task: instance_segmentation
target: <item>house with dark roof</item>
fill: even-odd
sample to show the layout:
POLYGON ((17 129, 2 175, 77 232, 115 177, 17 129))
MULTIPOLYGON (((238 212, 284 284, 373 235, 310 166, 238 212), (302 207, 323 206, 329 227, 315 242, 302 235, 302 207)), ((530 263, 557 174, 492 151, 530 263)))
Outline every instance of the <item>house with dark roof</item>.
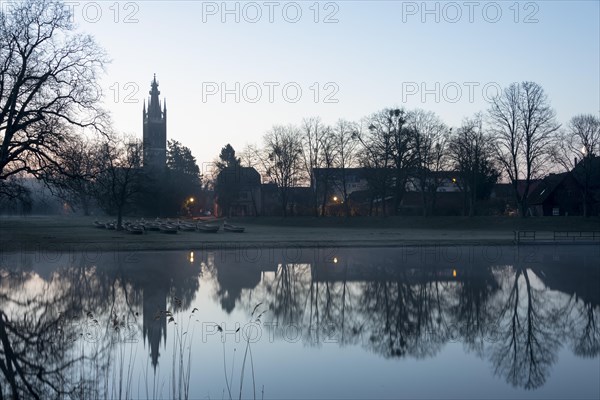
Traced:
POLYGON ((593 154, 579 161, 575 160, 575 166, 571 172, 580 185, 583 191, 583 198, 584 196, 587 208, 588 215, 600 215, 600 157, 593 154))
POLYGON ((576 163, 571 171, 558 174, 550 174, 539 183, 530 194, 528 202, 531 215, 548 216, 576 216, 584 214, 584 201, 588 205, 588 215, 600 215, 600 157, 592 155, 576 163))
POLYGON ((583 211, 582 203, 583 197, 583 192, 580 184, 571 172, 566 172, 558 174, 551 174, 544 178, 534 189, 529 196, 528 202, 530 214, 536 216, 565 216, 582 215, 583 211))

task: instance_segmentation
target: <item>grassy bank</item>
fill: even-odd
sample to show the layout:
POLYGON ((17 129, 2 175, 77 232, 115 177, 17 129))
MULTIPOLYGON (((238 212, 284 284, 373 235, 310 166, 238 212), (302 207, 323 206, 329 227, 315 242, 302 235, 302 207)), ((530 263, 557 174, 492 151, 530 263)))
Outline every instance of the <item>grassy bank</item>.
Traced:
POLYGON ((312 218, 308 217, 278 218, 271 217, 234 219, 233 222, 246 226, 246 232, 241 234, 220 232, 216 234, 192 232, 181 232, 176 235, 169 235, 158 232, 149 232, 141 236, 115 231, 94 228, 92 224, 94 218, 78 217, 2 217, 0 221, 0 250, 5 251, 34 250, 184 250, 203 248, 272 247, 302 246, 361 247, 418 245, 469 244, 512 244, 514 230, 530 230, 550 232, 559 230, 578 231, 600 231, 600 218, 556 217, 522 219, 505 217, 436 217, 312 218))
POLYGON ((322 218, 310 217, 292 217, 288 218, 274 217, 240 218, 231 220, 240 223, 256 225, 290 227, 308 227, 321 228, 336 227, 366 229, 405 229, 480 230, 500 230, 504 231, 527 230, 553 231, 560 230, 600 230, 600 218, 596 217, 589 218, 577 217, 534 217, 530 218, 508 217, 391 217, 326 217, 322 218))

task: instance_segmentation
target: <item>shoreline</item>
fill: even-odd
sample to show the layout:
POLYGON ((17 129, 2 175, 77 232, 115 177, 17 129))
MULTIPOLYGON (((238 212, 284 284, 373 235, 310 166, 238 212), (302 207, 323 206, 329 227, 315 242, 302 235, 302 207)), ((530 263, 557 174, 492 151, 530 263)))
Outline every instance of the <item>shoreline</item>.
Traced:
POLYGON ((270 218, 236 219, 234 223, 246 226, 246 233, 233 233, 220 231, 216 233, 182 232, 170 235, 159 232, 148 232, 143 235, 134 235, 126 232, 94 228, 92 217, 0 217, 0 253, 32 251, 158 251, 181 250, 221 250, 263 248, 368 248, 434 246, 514 246, 514 230, 537 230, 539 240, 522 242, 518 245, 600 245, 600 241, 557 241, 549 240, 554 230, 571 231, 600 231, 600 218, 587 219, 533 218, 524 220, 499 217, 452 218, 436 217, 397 217, 362 219, 324 218, 294 218, 282 219, 270 218))

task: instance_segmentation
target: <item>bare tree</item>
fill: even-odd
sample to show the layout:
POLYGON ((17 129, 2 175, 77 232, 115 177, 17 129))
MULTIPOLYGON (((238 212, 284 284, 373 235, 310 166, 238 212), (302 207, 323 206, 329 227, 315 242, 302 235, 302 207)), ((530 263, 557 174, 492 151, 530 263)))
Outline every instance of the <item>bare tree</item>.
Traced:
POLYGON ((414 131, 407 126, 407 114, 405 110, 400 109, 389 110, 389 117, 393 125, 393 145, 392 149, 394 169, 395 170, 394 179, 395 194, 394 197, 394 210, 397 214, 406 189, 406 185, 410 171, 414 167, 416 162, 415 139, 414 131))
POLYGON ((333 128, 332 133, 332 137, 335 148, 335 152, 334 165, 339 169, 339 180, 336 181, 342 194, 345 216, 349 216, 350 212, 348 200, 348 181, 347 170, 355 165, 357 156, 358 142, 356 134, 357 129, 354 123, 340 119, 333 128))
POLYGON ((67 202, 74 211, 77 207, 81 207, 85 215, 89 215, 91 205, 93 201, 93 182, 94 178, 99 171, 98 159, 95 153, 98 148, 97 144, 82 137, 73 137, 70 142, 65 144, 58 152, 55 163, 51 165, 42 172, 41 176, 48 185, 53 193, 67 202))
POLYGON ((325 136, 326 131, 319 117, 312 117, 310 118, 306 118, 302 121, 301 130, 302 156, 303 165, 313 190, 312 197, 313 209, 315 216, 318 216, 318 203, 314 173, 316 168, 319 168, 322 164, 321 150, 324 134, 325 136))
POLYGON ((106 62, 106 57, 91 36, 76 33, 68 7, 56 0, 27 0, 11 4, 11 8, 0 13, 0 181, 23 171, 37 174, 53 162, 54 155, 67 143, 75 128, 104 130, 108 118, 98 105, 101 94, 96 78, 106 62))
POLYGON ((265 135, 264 140, 266 156, 264 160, 267 175, 273 182, 277 184, 282 208, 283 216, 287 216, 291 190, 301 178, 301 169, 302 145, 299 137, 297 128, 293 126, 274 126, 270 132, 265 135))
POLYGON ((260 149, 254 144, 247 144, 242 150, 239 154, 240 162, 243 167, 251 167, 256 169, 261 175, 261 176, 265 174, 263 160, 260 149))
POLYGON ((418 187, 422 195, 423 216, 430 215, 435 207, 436 195, 437 190, 441 183, 439 172, 443 171, 447 162, 447 142, 449 131, 445 124, 432 112, 427 112, 423 110, 416 110, 409 113, 407 117, 409 129, 412 131, 414 138, 414 147, 416 167, 415 175, 416 175, 418 187))
MULTIPOLYGON (((256 147, 256 145, 247 144, 244 148, 240 154, 240 158, 241 166, 254 168, 259 174, 261 178, 261 185, 262 183, 262 178, 265 174, 263 159, 261 156, 261 150, 256 147)), ((259 215, 260 211, 258 205, 260 192, 256 194, 254 190, 250 190, 250 194, 252 202, 255 215, 259 215)))
POLYGON ((534 82, 525 82, 521 83, 513 83, 492 100, 489 114, 492 131, 496 137, 497 158, 507 176, 512 184, 520 215, 525 218, 528 208, 528 198, 532 180, 540 176, 544 171, 545 163, 549 158, 553 136, 560 128, 555 119, 555 111, 550 107, 548 99, 542 87, 534 82), (523 188, 519 187, 519 181, 523 181, 523 188))
POLYGON ((582 195, 583 213, 586 217, 590 215, 590 198, 593 182, 593 175, 598 173, 598 164, 597 157, 600 152, 600 118, 590 114, 583 114, 572 117, 568 125, 568 129, 559 133, 556 137, 552 150, 553 161, 563 167, 568 171, 573 170, 575 177, 582 186, 582 195))
POLYGON ((391 170, 393 163, 393 146, 394 124, 390 116, 389 110, 382 110, 365 119, 364 124, 368 128, 363 130, 362 126, 357 130, 356 135, 361 144, 361 152, 360 163, 366 170, 367 179, 371 188, 371 197, 370 216, 373 212, 373 207, 375 202, 381 204, 382 215, 387 215, 386 202, 392 177, 391 170))
POLYGON ((576 140, 575 145, 575 149, 581 153, 581 158, 588 157, 592 157, 600 155, 600 118, 591 114, 585 114, 583 115, 577 115, 570 120, 569 129, 573 136, 576 140))
POLYGON ((95 181, 95 194, 98 202, 108 212, 117 214, 117 228, 122 230, 122 218, 127 209, 134 201, 141 190, 142 166, 142 144, 134 139, 125 137, 106 141, 100 144, 97 152, 99 171, 95 181))
POLYGON ((480 187, 484 185, 490 186, 490 183, 496 181, 498 176, 492 161, 493 153, 492 140, 484 133, 483 126, 483 115, 477 114, 472 118, 468 118, 464 120, 462 125, 452 136, 449 142, 449 158, 451 159, 453 166, 459 174, 459 178, 456 183, 461 189, 464 195, 465 205, 465 213, 471 216, 475 215, 476 202, 484 188, 480 187))
POLYGON ((324 216, 329 195, 333 181, 333 175, 332 170, 335 166, 337 155, 337 148, 332 128, 328 126, 323 128, 323 134, 320 140, 321 142, 321 156, 320 154, 322 168, 320 173, 314 177, 315 181, 314 183, 317 197, 321 199, 320 211, 320 215, 324 216))

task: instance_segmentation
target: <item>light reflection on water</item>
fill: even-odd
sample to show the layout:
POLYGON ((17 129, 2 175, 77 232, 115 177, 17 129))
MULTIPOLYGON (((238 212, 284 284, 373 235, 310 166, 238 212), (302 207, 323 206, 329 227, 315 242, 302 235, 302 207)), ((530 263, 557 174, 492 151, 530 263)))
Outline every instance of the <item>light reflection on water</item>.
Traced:
POLYGON ((0 381, 4 395, 10 397, 15 390, 22 397, 61 398, 239 398, 240 392, 244 398, 401 398, 450 398, 599 397, 600 353, 600 250, 597 246, 489 247, 472 246, 382 249, 250 249, 211 251, 196 248, 186 252, 86 253, 18 253, 0 254, 0 381))

